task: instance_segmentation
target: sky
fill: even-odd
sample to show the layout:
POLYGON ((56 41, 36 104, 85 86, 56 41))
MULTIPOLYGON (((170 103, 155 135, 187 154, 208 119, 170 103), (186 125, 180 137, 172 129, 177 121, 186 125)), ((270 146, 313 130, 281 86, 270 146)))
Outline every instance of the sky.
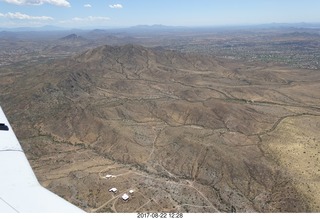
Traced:
POLYGON ((248 25, 274 23, 298 23, 302 22, 313 23, 320 23, 320 0, 0 0, 0 27, 39 27, 48 25, 71 28, 124 27, 139 25, 150 25, 159 24, 171 26, 214 26, 237 25, 248 25))

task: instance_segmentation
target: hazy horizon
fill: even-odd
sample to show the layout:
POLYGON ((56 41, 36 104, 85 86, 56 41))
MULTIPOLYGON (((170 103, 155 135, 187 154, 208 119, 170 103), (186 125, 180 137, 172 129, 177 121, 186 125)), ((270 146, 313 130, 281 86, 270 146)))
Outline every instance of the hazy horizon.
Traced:
POLYGON ((34 27, 53 26, 65 28, 83 28, 87 29, 100 27, 109 28, 118 28, 135 26, 140 25, 152 25, 159 24, 167 26, 199 27, 216 26, 233 26, 254 25, 276 23, 320 23, 320 15, 317 9, 320 8, 320 3, 312 0, 299 1, 297 0, 285 0, 281 1, 271 0, 263 0, 259 1, 247 0, 240 1, 232 0, 221 1, 213 0, 205 0, 201 1, 189 0, 180 0, 172 1, 168 0, 158 1, 138 0, 134 1, 122 0, 111 1, 109 0, 12 0, 0 0, 0 28, 34 27))
POLYGON ((298 23, 272 23, 250 24, 221 25, 193 26, 171 26, 159 24, 153 24, 149 25, 145 24, 140 24, 132 26, 96 26, 74 27, 66 27, 53 25, 33 26, 27 26, 5 27, 0 26, 0 30, 17 31, 29 31, 27 30, 35 31, 39 30, 40 31, 59 31, 80 30, 84 30, 82 31, 91 30, 107 30, 128 29, 139 28, 143 29, 158 30, 175 30, 182 29, 180 30, 186 29, 184 30, 191 29, 189 30, 196 29, 218 29, 222 28, 225 29, 232 28, 230 29, 247 28, 262 28, 266 27, 267 28, 279 27, 302 28, 320 28, 320 23, 309 23, 302 22, 298 23))

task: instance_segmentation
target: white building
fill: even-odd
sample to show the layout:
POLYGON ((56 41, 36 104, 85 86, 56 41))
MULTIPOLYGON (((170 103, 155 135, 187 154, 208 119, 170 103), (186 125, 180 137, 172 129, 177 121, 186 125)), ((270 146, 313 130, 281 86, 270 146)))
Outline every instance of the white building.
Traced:
POLYGON ((117 193, 118 189, 117 191, 117 188, 112 188, 108 190, 110 191, 109 192, 117 193))
POLYGON ((125 194, 124 195, 123 193, 122 198, 124 201, 128 201, 129 197, 129 195, 125 194))
POLYGON ((110 179, 111 178, 115 178, 116 176, 108 174, 105 176, 105 178, 110 179))

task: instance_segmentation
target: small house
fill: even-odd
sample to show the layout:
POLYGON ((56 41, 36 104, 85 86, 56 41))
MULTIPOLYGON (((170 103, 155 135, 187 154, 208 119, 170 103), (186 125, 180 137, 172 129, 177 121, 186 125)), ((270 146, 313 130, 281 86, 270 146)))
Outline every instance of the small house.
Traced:
POLYGON ((112 188, 108 190, 110 191, 109 192, 117 193, 118 189, 117 191, 117 188, 112 188))
POLYGON ((127 194, 123 194, 122 197, 123 201, 128 201, 129 200, 129 196, 127 194))

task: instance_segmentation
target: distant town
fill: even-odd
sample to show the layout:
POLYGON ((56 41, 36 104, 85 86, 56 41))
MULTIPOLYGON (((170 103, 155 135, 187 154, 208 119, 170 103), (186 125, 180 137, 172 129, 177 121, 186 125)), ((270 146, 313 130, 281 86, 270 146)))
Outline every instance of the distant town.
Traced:
POLYGON ((301 26, 293 27, 288 26, 280 27, 258 26, 254 28, 250 27, 236 28, 178 28, 162 26, 138 26, 134 28, 103 30, 68 30, 42 31, 38 32, 33 30, 16 32, 11 30, 3 30, 0 34, 0 66, 8 65, 19 62, 25 64, 43 60, 63 58, 91 48, 107 44, 112 45, 137 44, 149 47, 159 47, 185 52, 192 52, 206 54, 224 58, 251 61, 262 61, 262 62, 283 64, 304 69, 320 69, 320 28, 300 27, 301 26))

